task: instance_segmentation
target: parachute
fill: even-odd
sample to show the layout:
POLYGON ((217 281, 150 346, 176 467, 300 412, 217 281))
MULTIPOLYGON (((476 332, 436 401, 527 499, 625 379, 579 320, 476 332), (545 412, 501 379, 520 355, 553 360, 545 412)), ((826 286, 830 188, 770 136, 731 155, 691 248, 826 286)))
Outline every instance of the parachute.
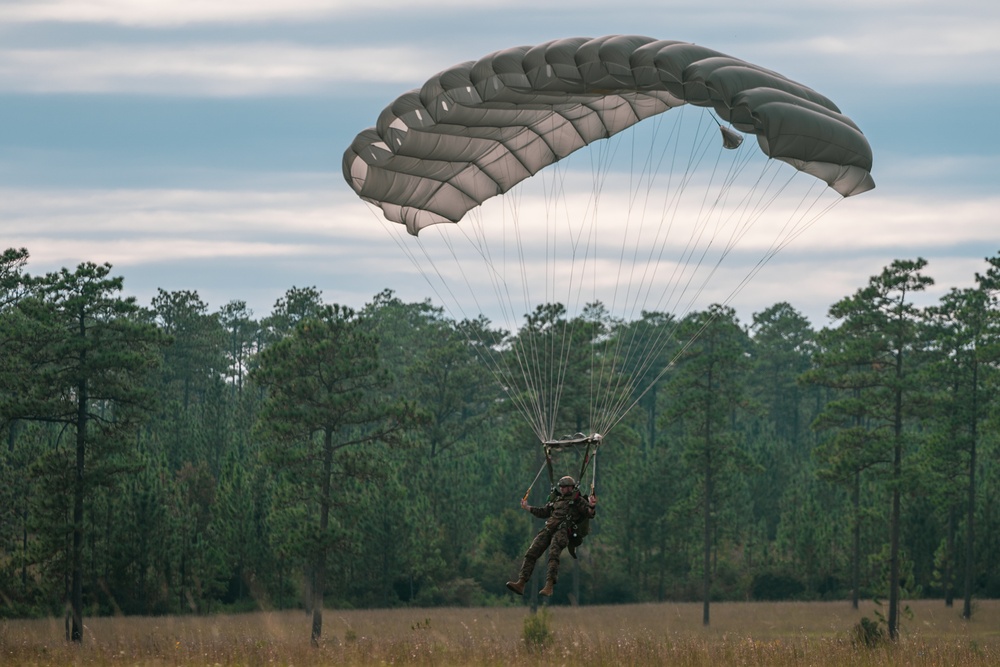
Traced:
POLYGON ((360 197, 382 208, 387 219, 405 224, 411 235, 432 224, 459 221, 468 211, 586 145, 618 133, 640 121, 687 103, 710 108, 740 131, 756 134, 762 152, 821 179, 845 197, 873 189, 871 148, 858 127, 827 98, 776 73, 701 46, 634 36, 611 36, 598 39, 564 39, 532 47, 513 48, 453 67, 428 80, 421 89, 401 96, 381 113, 376 126, 359 134, 344 156, 344 177, 360 197))
POLYGON ((871 148, 860 128, 827 97, 778 73, 696 44, 617 35, 598 38, 573 38, 507 49, 446 69, 386 106, 373 127, 359 133, 343 156, 343 177, 383 224, 452 315, 465 326, 501 384, 549 453, 579 443, 589 454, 671 365, 663 356, 679 319, 710 297, 727 304, 772 256, 842 199, 873 189, 871 148), (646 336, 636 322, 656 319, 668 331, 646 336), (746 270, 734 273, 726 262, 753 254, 746 270), (758 152, 742 141, 744 134, 756 136, 758 152), (588 393, 589 412, 580 406, 580 392, 588 393), (587 430, 560 441, 555 432, 575 432, 587 430))

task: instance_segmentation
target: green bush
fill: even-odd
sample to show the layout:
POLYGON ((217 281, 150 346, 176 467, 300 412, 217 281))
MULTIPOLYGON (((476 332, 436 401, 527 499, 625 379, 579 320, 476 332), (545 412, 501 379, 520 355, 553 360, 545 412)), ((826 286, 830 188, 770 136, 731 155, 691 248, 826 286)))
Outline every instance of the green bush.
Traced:
POLYGON ((550 618, 547 608, 542 608, 539 612, 525 616, 523 627, 523 639, 527 648, 532 649, 543 649, 551 640, 553 635, 550 626, 550 618))
POLYGON ((852 628, 852 641, 856 647, 874 648, 881 644, 885 641, 886 634, 884 629, 878 620, 873 620, 866 616, 861 618, 859 622, 852 628))

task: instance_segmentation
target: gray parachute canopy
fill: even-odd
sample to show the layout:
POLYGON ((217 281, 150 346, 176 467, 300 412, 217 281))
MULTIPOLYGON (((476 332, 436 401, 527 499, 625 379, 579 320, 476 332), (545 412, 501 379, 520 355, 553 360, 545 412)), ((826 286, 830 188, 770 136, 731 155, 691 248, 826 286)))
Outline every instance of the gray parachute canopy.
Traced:
POLYGON ((419 89, 400 96, 380 114, 376 126, 360 133, 343 156, 343 176, 361 198, 382 208, 386 219, 405 224, 411 235, 431 224, 459 221, 468 211, 591 142, 614 135, 640 121, 686 103, 714 109, 716 114, 740 131, 755 134, 763 153, 823 180, 844 197, 873 189, 871 148, 859 128, 826 97, 774 72, 698 45, 638 36, 608 36, 600 38, 573 38, 508 49, 455 66, 432 77, 419 89))

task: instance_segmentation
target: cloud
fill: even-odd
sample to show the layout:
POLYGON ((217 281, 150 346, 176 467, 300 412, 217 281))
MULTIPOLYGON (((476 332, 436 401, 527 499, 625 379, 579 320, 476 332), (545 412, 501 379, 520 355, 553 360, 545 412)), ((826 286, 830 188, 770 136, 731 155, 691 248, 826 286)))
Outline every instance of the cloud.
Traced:
MULTIPOLYGON (((646 8, 660 10, 661 2, 629 2, 617 8, 595 1, 551 3, 536 19, 537 2, 517 0, 500 8, 472 7, 460 0, 374 0, 360 4, 346 0, 35 0, 0 4, 0 24, 39 23, 27 47, 0 49, 0 91, 232 96, 329 91, 344 83, 420 84, 430 74, 468 58, 476 58, 506 43, 498 36, 510 32, 509 43, 525 43, 524 32, 514 32, 503 16, 531 16, 527 34, 552 34, 553 38, 587 29, 580 16, 591 16, 590 25, 625 31, 646 8), (338 47, 310 46, 306 25, 319 26, 338 47), (268 34, 281 35, 285 41, 247 42, 261 33, 252 23, 264 23, 268 34), (66 46, 66 31, 45 29, 54 22, 71 23, 72 47, 66 46), (192 36, 217 30, 217 41, 191 43, 192 36), (559 7, 573 11, 573 21, 560 30, 559 7), (115 24, 121 29, 96 32, 86 24, 115 24), (628 11, 630 20, 615 22, 618 9, 628 11), (486 40, 479 39, 494 20, 497 25, 486 40), (293 26, 274 26, 273 21, 294 22, 293 26), (392 30, 383 29, 386 22, 395 22, 392 30), (211 30, 190 27, 208 23, 211 30), (484 41, 492 46, 474 50, 484 41), (292 35, 304 35, 298 44, 292 35)), ((691 1, 673 6, 676 15, 656 11, 637 31, 670 38, 712 39, 711 46, 794 73, 815 72, 809 79, 859 77, 863 89, 879 84, 935 86, 1000 81, 1000 69, 994 66, 1000 56, 1000 4, 986 0, 970 2, 960 13, 949 4, 887 0, 843 3, 806 12, 794 0, 779 0, 756 5, 754 14, 745 14, 743 4, 713 14, 714 26, 705 25, 702 4, 691 1), (676 33, 678 24, 694 30, 690 37, 676 33), (728 35, 724 43, 711 35, 728 35)))
MULTIPOLYGON (((349 12, 355 3, 345 0, 284 0, 277 2, 269 0, 36 0, 31 2, 15 2, 0 6, 0 22, 39 22, 48 21, 90 23, 114 23, 126 25, 149 26, 175 25, 212 22, 243 22, 282 19, 297 19, 349 12)), ((404 4, 383 2, 386 6, 404 4)))
POLYGON ((372 82, 403 84, 424 79, 440 58, 415 47, 343 48, 319 48, 277 43, 245 43, 241 44, 129 45, 108 44, 76 49, 10 49, 0 51, 0 90, 36 93, 66 92, 77 93, 105 93, 120 92, 132 94, 228 96, 334 91, 342 83, 372 82))
MULTIPOLYGON (((495 306, 496 300, 482 260, 475 257, 469 276, 478 299, 456 304, 445 292, 435 293, 426 281, 435 279, 433 271, 422 274, 386 232, 403 230, 382 220, 350 193, 335 188, 291 190, 66 190, 0 189, 0 233, 6 246, 29 248, 29 272, 40 273, 87 261, 112 263, 131 294, 152 295, 158 287, 195 289, 218 304, 234 299, 247 300, 257 313, 266 313, 276 298, 293 285, 316 285, 331 299, 358 308, 382 288, 391 288, 409 302, 431 298, 450 309, 453 316, 470 315, 495 306)), ((694 308, 731 298, 742 319, 779 301, 787 301, 819 324, 831 303, 854 292, 892 260, 923 256, 931 262, 927 272, 940 282, 926 297, 931 301, 950 287, 970 284, 975 271, 983 271, 983 256, 999 251, 995 238, 995 212, 1000 206, 1000 195, 954 200, 896 196, 875 191, 841 203, 770 261, 745 289, 732 293, 761 253, 750 243, 726 261, 709 281, 694 308)), ((416 253, 416 240, 402 233, 398 242, 416 253)), ((536 204, 527 199, 520 205, 528 216, 536 204)), ((601 272, 606 279, 617 274, 617 266, 601 272)), ((472 253, 467 244, 456 243, 459 253, 472 253)), ((515 306, 513 317, 518 319, 527 309, 515 306)), ((465 278, 458 276, 453 283, 463 291, 465 278)), ((487 312, 497 323, 504 320, 497 311, 487 312)), ((430 243, 433 235, 421 235, 419 243, 430 243)), ((643 267, 642 257, 628 268, 643 267)), ((639 305, 653 309, 655 301, 639 305)), ((545 276, 531 278, 541 285, 545 276)))
MULTIPOLYGON (((471 7, 467 0, 369 0, 363 3, 349 0, 151 0, 9 0, 0 6, 0 23, 34 22, 108 23, 141 26, 171 26, 200 23, 282 21, 300 21, 325 17, 379 16, 388 21, 400 16, 413 17, 428 14, 483 13, 489 9, 483 6, 471 7)), ((863 14, 871 18, 892 18, 900 25, 912 17, 945 17, 955 13, 955 5, 926 0, 844 0, 827 8, 824 15, 835 18, 844 14, 863 14)), ((591 14, 605 11, 610 17, 624 8, 635 11, 650 10, 651 23, 656 13, 663 11, 663 3, 656 0, 632 0, 622 5, 610 5, 604 0, 549 0, 545 8, 557 13, 586 11, 591 14)), ((804 6, 798 0, 763 0, 754 4, 754 14, 745 17, 740 13, 746 5, 733 3, 729 9, 745 23, 750 19, 762 22, 769 16, 801 15, 804 6)), ((687 17, 691 12, 704 13, 704 4, 695 0, 671 3, 669 16, 687 17)), ((992 0, 965 0, 965 13, 987 15, 996 7, 992 0)), ((510 0, 502 6, 507 11, 538 10, 536 0, 510 0)), ((727 15, 725 2, 711 16, 715 22, 727 15)), ((815 7, 812 12, 824 11, 823 7, 815 7)))
POLYGON ((939 15, 912 17, 901 11, 899 16, 879 18, 870 21, 860 20, 854 25, 838 26, 836 31, 820 31, 794 38, 774 41, 762 49, 773 57, 791 60, 789 53, 812 61, 823 60, 831 70, 859 76, 868 87, 874 83, 902 86, 925 85, 929 90, 962 84, 1000 83, 1000 72, 996 66, 1000 53, 1000 13, 994 11, 985 15, 954 16, 943 12, 939 15))
MULTIPOLYGON (((133 26, 173 26, 202 23, 241 23, 271 21, 299 21, 322 18, 367 15, 390 20, 402 14, 411 15, 427 12, 443 12, 470 8, 467 0, 371 0, 361 3, 351 0, 199 0, 16 0, 0 6, 0 23, 48 22, 109 23, 133 26)), ((605 6, 593 0, 576 2, 554 2, 553 9, 561 5, 567 9, 605 6)), ((515 10, 538 6, 533 0, 511 0, 504 5, 515 10)))

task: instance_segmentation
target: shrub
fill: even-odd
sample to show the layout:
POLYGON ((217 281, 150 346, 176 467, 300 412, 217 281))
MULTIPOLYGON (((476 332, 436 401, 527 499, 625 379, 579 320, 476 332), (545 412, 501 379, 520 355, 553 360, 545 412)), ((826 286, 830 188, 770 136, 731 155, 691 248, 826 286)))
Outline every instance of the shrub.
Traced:
POLYGON ((527 648, 536 650, 544 648, 552 639, 549 614, 547 608, 542 608, 539 612, 526 616, 523 623, 523 639, 527 648))
POLYGON ((852 628, 852 642, 855 646, 869 648, 873 648, 883 643, 887 637, 884 629, 878 620, 873 620, 866 616, 861 618, 859 622, 852 628))

